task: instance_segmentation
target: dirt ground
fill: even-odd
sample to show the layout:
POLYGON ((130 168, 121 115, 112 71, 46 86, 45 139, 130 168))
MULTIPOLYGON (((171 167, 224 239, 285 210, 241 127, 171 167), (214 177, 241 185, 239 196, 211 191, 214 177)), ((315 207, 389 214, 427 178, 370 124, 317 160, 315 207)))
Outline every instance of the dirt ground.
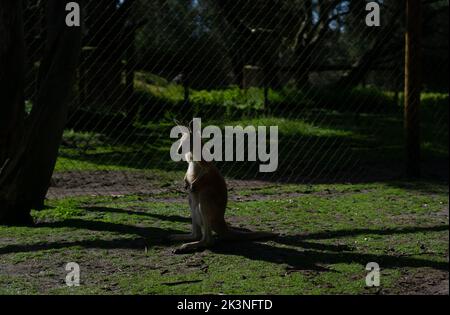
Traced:
MULTIPOLYGON (((142 195, 145 200, 156 200, 170 202, 178 202, 185 199, 182 180, 176 179, 158 178, 153 175, 144 172, 122 171, 91 171, 87 172, 71 172, 55 173, 47 197, 48 199, 76 196, 109 196, 133 194, 142 195)), ((428 294, 449 295, 449 275, 448 271, 430 269, 419 272, 402 271, 401 280, 394 289, 382 290, 378 294, 428 294)), ((274 197, 256 193, 243 196, 232 193, 244 189, 251 190, 256 188, 271 187, 275 183, 258 180, 240 180, 232 179, 227 181, 230 192, 230 199, 236 201, 263 200, 274 197)), ((302 193, 285 193, 277 196, 277 198, 299 197, 302 193)), ((436 214, 448 218, 448 206, 442 213, 436 214)))
MULTIPOLYGON (((136 194, 151 195, 169 193, 184 193, 182 179, 161 181, 159 178, 144 172, 128 171, 84 171, 82 172, 67 172, 55 173, 52 178, 52 182, 47 195, 48 198, 58 198, 87 195, 91 196, 136 194)), ((237 190, 241 188, 255 188, 274 185, 273 183, 259 180, 232 180, 227 180, 227 184, 230 191, 237 190)))
POLYGON ((387 291, 386 293, 398 293, 408 295, 449 295, 449 273, 447 272, 429 269, 420 273, 416 273, 412 276, 408 274, 402 275, 401 281, 397 285, 396 292, 391 292, 387 291))

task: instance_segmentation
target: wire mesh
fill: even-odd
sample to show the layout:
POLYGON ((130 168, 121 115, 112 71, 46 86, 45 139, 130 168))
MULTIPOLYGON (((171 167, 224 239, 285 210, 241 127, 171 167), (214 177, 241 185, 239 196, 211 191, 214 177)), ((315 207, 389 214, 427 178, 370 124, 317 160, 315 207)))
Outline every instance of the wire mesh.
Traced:
MULTIPOLYGON (((82 2, 84 40, 76 84, 49 196, 108 194, 145 194, 181 180, 186 164, 172 161, 168 152, 175 139, 168 137, 175 119, 187 124, 194 117, 202 118, 202 125, 235 126, 279 126, 278 167, 275 172, 261 173, 258 168, 260 161, 233 162, 227 161, 217 162, 219 169, 230 180, 255 180, 276 183, 321 183, 371 181, 398 178, 404 163, 402 117, 402 103, 404 72, 404 3, 397 1, 379 1, 381 22, 379 28, 366 25, 366 1, 310 0, 248 0, 230 1, 194 0, 188 1, 98 0, 82 2)), ((435 166, 448 158, 448 46, 437 49, 424 46, 426 69, 434 74, 424 73, 424 85, 430 93, 423 93, 422 124, 424 163, 428 163, 430 176, 443 176, 435 166)), ((36 80, 45 34, 42 1, 30 0, 26 2, 25 32, 28 51, 27 108, 31 108, 35 97, 36 80)), ((446 33, 439 35, 449 20, 441 16, 442 0, 426 6, 427 24, 424 33, 427 46, 446 41, 446 33)))

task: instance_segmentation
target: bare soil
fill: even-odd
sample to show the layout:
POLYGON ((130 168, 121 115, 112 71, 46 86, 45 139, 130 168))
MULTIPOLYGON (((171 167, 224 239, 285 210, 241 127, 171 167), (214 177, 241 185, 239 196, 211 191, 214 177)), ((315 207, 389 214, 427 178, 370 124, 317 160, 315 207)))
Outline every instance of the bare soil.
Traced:
MULTIPOLYGON (((182 178, 172 181, 162 181, 150 174, 144 172, 128 171, 79 171, 77 172, 68 172, 54 173, 48 193, 46 198, 58 198, 78 196, 108 196, 134 194, 143 195, 158 195, 168 193, 184 192, 183 188, 184 186, 182 178)), ((231 179, 226 181, 230 190, 237 190, 246 188, 271 187, 274 183, 257 180, 237 180, 231 179)))

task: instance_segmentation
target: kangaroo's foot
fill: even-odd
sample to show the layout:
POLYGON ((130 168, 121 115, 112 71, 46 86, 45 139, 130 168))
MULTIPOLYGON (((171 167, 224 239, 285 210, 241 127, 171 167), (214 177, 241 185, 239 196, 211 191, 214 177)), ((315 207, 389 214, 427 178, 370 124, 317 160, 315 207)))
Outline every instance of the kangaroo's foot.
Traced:
POLYGON ((186 241, 190 242, 194 241, 198 241, 201 239, 201 235, 197 235, 192 233, 190 234, 174 234, 169 236, 168 239, 171 241, 186 241))
POLYGON ((196 251, 205 249, 212 246, 213 242, 204 240, 188 243, 186 243, 181 246, 173 251, 176 254, 191 253, 196 251))

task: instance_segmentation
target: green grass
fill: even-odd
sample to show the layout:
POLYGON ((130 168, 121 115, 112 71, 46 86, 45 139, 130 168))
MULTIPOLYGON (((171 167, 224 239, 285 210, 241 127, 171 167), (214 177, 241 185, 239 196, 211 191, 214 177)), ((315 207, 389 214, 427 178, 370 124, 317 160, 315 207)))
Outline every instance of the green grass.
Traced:
MULTIPOLYGON (((69 130, 64 133, 64 141, 56 167, 56 171, 105 169, 116 170, 124 170, 148 168, 152 166, 164 168, 164 156, 169 156, 169 148, 175 140, 169 138, 170 130, 173 126, 169 124, 148 124, 141 127, 138 132, 149 134, 150 140, 125 144, 116 139, 106 137, 95 133, 77 132, 69 130)), ((203 128, 208 124, 216 124, 222 127, 226 125, 259 126, 278 126, 280 136, 292 139, 301 137, 305 138, 322 138, 326 139, 341 138, 356 138, 357 136, 351 131, 324 126, 320 126, 308 121, 273 117, 265 117, 267 118, 246 119, 235 121, 209 121, 203 122, 203 128)), ((166 167, 177 167, 174 164, 166 167)), ((286 147, 286 151, 291 149, 286 147)), ((281 146, 284 143, 280 141, 281 146)))
MULTIPOLYGON (((277 172, 268 174, 259 174, 259 163, 238 162, 217 163, 222 173, 230 178, 296 182, 326 182, 371 181, 375 178, 399 178, 403 175, 405 156, 405 144, 401 106, 402 92, 398 96, 398 104, 394 103, 395 93, 371 87, 367 88, 357 87, 349 91, 344 89, 314 88, 303 91, 289 86, 279 90, 269 90, 269 109, 264 109, 264 96, 262 88, 252 88, 245 90, 234 87, 218 90, 190 90, 190 106, 183 107, 184 88, 152 73, 136 73, 135 82, 136 98, 132 99, 133 105, 140 108, 137 119, 126 127, 117 125, 117 120, 95 131, 80 131, 66 130, 56 167, 56 172, 109 170, 114 171, 132 171, 157 173, 160 180, 166 181, 181 177, 185 167, 184 163, 174 163, 169 158, 169 150, 175 139, 169 139, 170 130, 174 125, 173 118, 183 121, 186 117, 201 117, 203 126, 209 125, 274 126, 279 126, 279 160, 277 172)), ((448 164, 448 93, 423 92, 422 97, 421 123, 422 157, 423 172, 426 178, 448 178, 448 168, 441 166, 448 164)), ((94 120, 104 119, 108 122, 114 117, 123 122, 124 112, 111 112, 106 116, 107 107, 93 106, 97 110, 106 112, 93 118, 90 114, 79 120, 82 126, 87 118, 94 120)))
MULTIPOLYGON (((279 126, 279 164, 276 173, 265 175, 275 179, 295 173, 295 178, 338 178, 350 173, 355 177, 362 176, 364 172, 374 174, 384 173, 389 174, 400 174, 404 165, 404 143, 402 118, 400 114, 388 114, 384 115, 366 114, 355 115, 324 110, 313 112, 306 112, 303 118, 290 118, 271 116, 256 118, 244 118, 236 120, 202 120, 202 126, 217 125, 223 127, 227 125, 256 126, 279 126)), ((83 132, 66 131, 55 171, 94 170, 149 170, 164 172, 182 171, 186 165, 182 163, 174 163, 169 158, 169 150, 175 139, 169 139, 170 130, 173 126, 173 122, 142 123, 124 133, 128 138, 124 139, 113 135, 108 136, 91 132, 87 133, 83 132)), ((424 109, 423 116, 427 118, 422 124, 422 157, 425 173, 440 161, 448 161, 448 130, 442 128, 442 124, 436 123, 436 119, 443 119, 437 110, 430 112, 424 109)), ((217 163, 222 172, 229 177, 254 179, 261 175, 258 171, 258 163, 236 162, 238 163, 217 163)))
POLYGON ((231 194, 248 198, 230 202, 226 216, 231 225, 260 230, 272 230, 281 234, 277 239, 261 242, 217 243, 214 248, 194 254, 174 255, 171 251, 179 245, 164 240, 170 233, 189 232, 189 214, 184 195, 153 195, 151 201, 146 195, 110 197, 82 197, 48 200, 48 209, 32 212, 37 223, 36 227, 0 227, 0 294, 24 294, 207 294, 351 294, 400 293, 408 289, 401 285, 406 277, 421 273, 421 281, 426 283, 428 275, 437 272, 448 272, 448 214, 443 213, 448 207, 448 186, 421 182, 393 182, 354 185, 337 184, 331 185, 269 185, 261 187, 249 186, 231 194), (379 263, 381 270, 381 288, 365 288, 365 265, 372 261, 379 263), (66 287, 65 282, 65 264, 73 261, 79 263, 81 270, 81 287, 66 287))
MULTIPOLYGON (((287 87, 277 91, 269 90, 270 110, 263 111, 263 92, 261 88, 240 89, 235 87, 219 90, 202 91, 192 90, 189 108, 181 108, 183 101, 183 88, 160 77, 147 73, 137 73, 134 87, 140 96, 132 100, 141 107, 139 116, 132 124, 117 127, 115 122, 97 131, 82 131, 66 130, 55 171, 92 170, 158 170, 164 172, 181 170, 185 165, 169 161, 169 149, 175 140, 169 138, 170 130, 174 125, 173 118, 183 121, 186 117, 202 117, 202 126, 211 125, 273 126, 279 126, 279 165, 277 174, 273 174, 273 180, 289 174, 311 178, 317 175, 320 169, 321 176, 335 178, 336 174, 352 172, 359 167, 388 173, 397 172, 404 164, 404 140, 403 119, 400 105, 394 103, 394 92, 372 88, 355 87, 351 91, 313 88, 307 92, 287 87)), ((437 160, 448 160, 448 94, 424 92, 422 96, 421 122, 422 156, 424 164, 434 166, 437 160)), ((258 176, 258 163, 237 163, 231 167, 229 162, 225 167, 219 166, 225 175, 237 178, 254 178, 258 176)), ((124 119, 123 113, 115 113, 120 122, 124 119)), ((92 119, 101 119, 105 114, 92 119)), ((402 92, 398 96, 401 104, 402 92)), ((104 118, 111 120, 114 115, 104 118)), ((93 118, 89 115, 81 118, 93 118)))
MULTIPOLYGON (((264 106, 264 94, 262 88, 251 87, 245 90, 241 90, 237 86, 233 86, 226 89, 216 90, 198 90, 190 89, 190 101, 193 106, 218 106, 238 108, 243 108, 262 109, 264 106)), ((135 81, 135 86, 138 91, 148 94, 154 99, 160 101, 174 104, 183 102, 184 98, 184 90, 182 86, 173 83, 163 82, 160 80, 153 79, 149 81, 142 78, 143 74, 140 74, 135 81)), ((272 102, 281 102, 286 96, 279 92, 269 89, 269 97, 272 102)))
MULTIPOLYGON (((438 284, 434 276, 448 273, 448 184, 432 181, 414 182, 390 180, 379 184, 366 176, 361 183, 341 184, 363 175, 363 171, 390 175, 400 173, 404 165, 403 123, 400 108, 393 103, 393 93, 370 89, 355 88, 350 95, 328 91, 306 93, 294 90, 269 91, 269 97, 276 109, 269 113, 262 111, 263 99, 261 89, 242 90, 232 88, 218 91, 191 91, 193 111, 202 112, 202 125, 275 125, 279 127, 279 168, 264 186, 248 186, 230 191, 233 198, 227 210, 227 218, 232 225, 259 230, 272 230, 281 234, 277 239, 264 242, 219 243, 212 249, 197 254, 175 255, 171 252, 177 245, 164 240, 169 234, 189 230, 189 215, 185 196, 175 189, 168 189, 148 195, 130 195, 111 197, 75 197, 47 200, 48 209, 32 212, 38 224, 34 227, 0 227, 0 293, 110 294, 134 293, 145 294, 171 293, 190 294, 200 293, 227 294, 343 294, 404 293, 417 286, 438 284), (381 266, 381 289, 365 287, 365 265, 373 260, 381 266), (72 261, 80 263, 82 285, 73 289, 65 285, 65 264, 72 261), (369 111, 338 110, 346 102, 369 111), (310 185, 296 184, 302 177, 322 184, 310 185), (289 184, 276 184, 278 178, 289 184), (203 115, 212 111, 217 115, 203 115)), ((183 96, 183 89, 158 77, 137 75, 136 90, 149 99, 145 106, 169 106, 164 117, 156 119, 140 119, 127 129, 104 132, 66 130, 55 172, 75 171, 82 172, 101 170, 118 170, 144 174, 154 189, 180 184, 186 165, 169 160, 169 149, 174 140, 168 136, 183 96)), ((424 93, 422 111, 423 166, 426 178, 436 178, 436 174, 428 174, 428 168, 442 170, 439 163, 448 160, 448 94, 424 93)), ((227 178, 258 179, 258 163, 217 163, 227 178)))

